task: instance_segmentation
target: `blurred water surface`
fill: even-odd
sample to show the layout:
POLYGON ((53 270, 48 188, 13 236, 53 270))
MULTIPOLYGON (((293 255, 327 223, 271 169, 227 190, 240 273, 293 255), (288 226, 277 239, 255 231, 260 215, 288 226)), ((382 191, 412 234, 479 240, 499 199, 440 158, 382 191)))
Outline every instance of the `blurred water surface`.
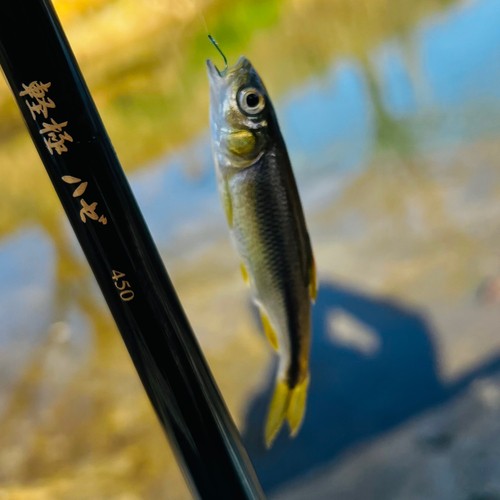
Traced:
MULTIPOLYGON (((384 472, 398 476, 398 489, 379 488, 370 499, 500 499, 497 470, 485 461, 482 480, 452 487, 469 466, 467 459, 438 470, 437 487, 412 491, 411 459, 404 469, 401 458, 416 455, 415 448, 388 448, 388 440, 425 412, 435 415, 473 391, 479 381, 489 380, 489 395, 474 413, 500 405, 499 363, 500 191, 500 0, 459 2, 428 0, 290 0, 286 1, 58 0, 55 4, 148 223, 190 319, 267 492, 287 498, 366 498, 365 484, 377 484, 367 452, 384 458, 384 472), (232 63, 242 53, 252 60, 272 95, 297 178, 316 255, 320 285, 318 301, 314 309, 310 400, 304 428, 294 441, 281 434, 272 450, 263 449, 262 432, 276 364, 239 273, 216 191, 208 134, 208 90, 204 59, 219 57, 206 39, 204 20, 232 63), (358 471, 350 483, 339 472, 352 465, 358 471)), ((0 87, 0 378, 0 499, 186 499, 189 495, 113 323, 22 124, 4 82, 0 87)), ((444 449, 461 435, 457 428, 453 436, 437 431, 423 437, 429 449, 444 449)), ((482 440, 468 435, 477 445, 470 457, 487 452, 482 440)), ((436 456, 429 452, 421 461, 431 465, 436 456)))

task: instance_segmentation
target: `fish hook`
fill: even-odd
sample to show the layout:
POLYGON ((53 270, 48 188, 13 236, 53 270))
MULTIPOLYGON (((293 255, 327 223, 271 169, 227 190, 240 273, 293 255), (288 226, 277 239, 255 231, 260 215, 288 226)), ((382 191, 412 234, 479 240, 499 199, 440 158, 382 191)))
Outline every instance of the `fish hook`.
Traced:
MULTIPOLYGON (((226 57, 220 48, 218 44, 214 38, 209 34, 208 33, 208 37, 212 43, 216 48, 221 55, 224 61, 225 65, 225 67, 223 71, 226 71, 228 68, 227 58, 226 57)), ((219 74, 221 73, 220 71, 219 74)))

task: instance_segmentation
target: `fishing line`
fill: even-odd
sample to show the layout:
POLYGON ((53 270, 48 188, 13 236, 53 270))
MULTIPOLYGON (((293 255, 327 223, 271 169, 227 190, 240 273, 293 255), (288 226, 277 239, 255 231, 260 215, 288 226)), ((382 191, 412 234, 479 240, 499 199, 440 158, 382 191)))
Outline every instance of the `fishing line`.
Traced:
POLYGON ((205 17, 203 13, 203 6, 201 5, 199 5, 198 13, 202 21, 206 31, 207 35, 209 34, 209 31, 207 23, 205 17))
POLYGON ((211 36, 208 27, 205 17, 203 13, 203 6, 199 5, 198 13, 202 21, 206 31, 207 35, 211 42, 216 48, 221 55, 224 61, 225 65, 224 71, 228 68, 227 58, 226 57, 220 48, 218 44, 215 39, 211 36))

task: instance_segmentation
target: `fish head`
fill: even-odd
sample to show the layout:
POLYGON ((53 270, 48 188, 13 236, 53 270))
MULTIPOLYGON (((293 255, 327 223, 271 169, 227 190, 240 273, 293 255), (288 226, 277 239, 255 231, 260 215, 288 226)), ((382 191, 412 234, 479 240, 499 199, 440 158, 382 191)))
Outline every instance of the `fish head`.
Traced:
POLYGON ((224 164, 229 167, 238 168, 245 168, 256 162, 262 155, 265 150, 268 139, 267 130, 270 118, 275 115, 268 94, 259 76, 248 59, 244 57, 240 57, 239 61, 232 67, 219 71, 211 60, 207 61, 208 73, 210 85, 210 119, 214 154, 219 165, 224 164))

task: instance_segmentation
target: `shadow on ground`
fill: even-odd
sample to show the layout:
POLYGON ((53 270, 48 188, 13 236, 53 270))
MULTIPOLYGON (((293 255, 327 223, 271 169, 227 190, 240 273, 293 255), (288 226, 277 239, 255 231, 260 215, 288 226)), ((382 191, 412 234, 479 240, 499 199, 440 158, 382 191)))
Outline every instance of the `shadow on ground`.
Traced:
POLYGON ((470 373, 452 385, 443 385, 439 379, 436 352, 432 332, 423 314, 392 301, 378 299, 332 283, 321 283, 317 301, 313 309, 313 342, 311 354, 311 379, 306 417, 299 435, 292 441, 282 429, 271 450, 266 450, 263 441, 263 430, 268 406, 272 393, 274 376, 269 378, 269 384, 252 402, 248 411, 243 439, 264 488, 268 491, 333 460, 346 448, 390 429, 418 413, 448 400, 458 394, 475 378, 500 369, 499 357, 470 373), (343 342, 336 342, 331 319, 337 312, 352 318, 375 336, 377 348, 369 353, 343 342))

